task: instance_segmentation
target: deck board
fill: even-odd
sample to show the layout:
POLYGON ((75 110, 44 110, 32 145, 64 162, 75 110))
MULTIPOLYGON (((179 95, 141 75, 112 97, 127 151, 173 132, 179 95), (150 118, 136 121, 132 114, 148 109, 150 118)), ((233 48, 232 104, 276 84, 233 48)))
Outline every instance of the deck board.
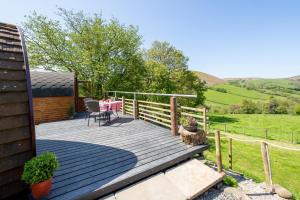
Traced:
POLYGON ((128 116, 122 116, 118 119, 114 119, 111 124, 98 127, 98 123, 91 122, 91 126, 87 127, 87 121, 83 119, 79 119, 48 123, 36 126, 37 138, 37 150, 38 154, 47 151, 55 152, 60 163, 60 168, 54 173, 53 187, 47 199, 92 199, 100 197, 116 191, 126 186, 170 167, 193 156, 193 154, 201 152, 208 148, 206 145, 202 145, 193 147, 183 144, 179 137, 171 135, 170 130, 141 120, 134 120, 128 116))

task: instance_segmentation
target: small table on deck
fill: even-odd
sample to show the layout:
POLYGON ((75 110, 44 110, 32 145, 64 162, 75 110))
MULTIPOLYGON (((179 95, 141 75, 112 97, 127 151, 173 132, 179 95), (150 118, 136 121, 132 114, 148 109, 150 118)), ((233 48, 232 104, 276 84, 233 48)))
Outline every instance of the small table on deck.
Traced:
POLYGON ((99 101, 100 111, 112 111, 112 115, 113 114, 119 118, 118 113, 118 112, 120 109, 122 105, 122 101, 110 101, 112 102, 99 101), (114 112, 115 110, 115 114, 114 112))

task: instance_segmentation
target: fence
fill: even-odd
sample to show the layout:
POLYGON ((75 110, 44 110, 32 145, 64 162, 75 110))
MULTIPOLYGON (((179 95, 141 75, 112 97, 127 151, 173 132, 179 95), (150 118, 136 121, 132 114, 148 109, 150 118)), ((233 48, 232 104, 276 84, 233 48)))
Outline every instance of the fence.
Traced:
POLYGON ((234 133, 243 135, 248 136, 252 136, 265 139, 283 141, 293 143, 300 143, 300 132, 294 131, 288 131, 279 129, 271 128, 262 128, 246 126, 240 126, 232 124, 224 123, 216 123, 214 122, 209 125, 210 130, 222 130, 225 132, 230 133, 234 133))
POLYGON ((170 97, 170 104, 148 101, 133 99, 125 98, 123 95, 122 100, 122 113, 132 115, 136 119, 140 119, 158 124, 162 126, 170 128, 173 135, 177 135, 178 129, 179 119, 182 117, 192 117, 196 119, 199 125, 201 125, 206 132, 207 130, 207 123, 208 119, 207 114, 207 108, 196 108, 181 106, 177 103, 176 97, 170 97))
MULTIPOLYGON (((300 191, 298 186, 300 185, 300 174, 297 172, 300 167, 300 148, 295 145, 282 145, 275 143, 273 143, 258 139, 241 139, 237 137, 224 135, 220 135, 220 131, 216 131, 214 136, 209 136, 212 147, 215 143, 215 151, 216 149, 215 157, 219 172, 222 171, 224 165, 230 169, 243 173, 247 176, 255 179, 259 181, 265 180, 265 181, 271 188, 275 182, 285 187, 295 194, 296 198, 300 198, 300 191)), ((208 159, 214 159, 212 156, 208 159)))

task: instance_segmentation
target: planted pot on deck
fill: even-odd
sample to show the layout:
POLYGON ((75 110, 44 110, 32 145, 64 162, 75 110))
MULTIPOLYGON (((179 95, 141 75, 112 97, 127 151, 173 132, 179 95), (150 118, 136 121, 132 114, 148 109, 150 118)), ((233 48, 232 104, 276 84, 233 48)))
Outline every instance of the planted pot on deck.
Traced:
POLYGON ((50 193, 52 184, 52 179, 54 171, 58 168, 59 164, 55 154, 50 152, 46 152, 34 158, 33 158, 25 163, 24 170, 22 176, 22 180, 23 180, 28 184, 31 186, 32 195, 35 199, 39 199, 46 196, 50 193))

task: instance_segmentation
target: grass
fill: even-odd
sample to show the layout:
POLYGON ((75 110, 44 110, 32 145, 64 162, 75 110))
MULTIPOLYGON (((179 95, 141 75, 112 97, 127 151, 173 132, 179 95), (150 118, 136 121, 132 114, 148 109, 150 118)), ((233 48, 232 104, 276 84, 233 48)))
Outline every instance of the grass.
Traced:
MULTIPOLYGON (((273 177, 273 182, 281 185, 286 188, 293 193, 296 199, 300 199, 300 152, 294 151, 281 150, 276 148, 270 147, 270 155, 271 165, 273 177)), ((248 143, 233 141, 233 170, 238 171, 242 173, 247 177, 251 178, 256 181, 260 182, 264 181, 264 176, 263 167, 260 149, 260 144, 256 143, 248 143)), ((223 166, 228 169, 228 143, 226 139, 222 139, 221 143, 222 157, 223 166)), ((205 158, 212 161, 215 161, 215 147, 213 139, 209 139, 210 146, 209 150, 205 152, 205 158)))
POLYGON ((289 142, 300 143, 300 116, 286 115, 257 114, 229 114, 225 115, 210 115, 210 129, 215 130, 224 130, 226 124, 227 133, 228 132, 263 138, 265 138, 267 130, 267 139, 283 141, 289 142))
MULTIPOLYGON (((272 95, 278 99, 283 100, 287 100, 287 98, 282 96, 274 95, 267 94, 256 90, 251 90, 244 88, 228 84, 220 84, 212 87, 205 92, 206 102, 206 104, 211 106, 228 107, 229 105, 236 104, 241 104, 244 99, 255 101, 268 101, 272 95), (217 88, 222 88, 226 89, 227 93, 224 93, 219 91, 213 90, 217 88)), ((290 96, 299 97, 300 97, 299 95, 293 94, 289 94, 290 96)))

